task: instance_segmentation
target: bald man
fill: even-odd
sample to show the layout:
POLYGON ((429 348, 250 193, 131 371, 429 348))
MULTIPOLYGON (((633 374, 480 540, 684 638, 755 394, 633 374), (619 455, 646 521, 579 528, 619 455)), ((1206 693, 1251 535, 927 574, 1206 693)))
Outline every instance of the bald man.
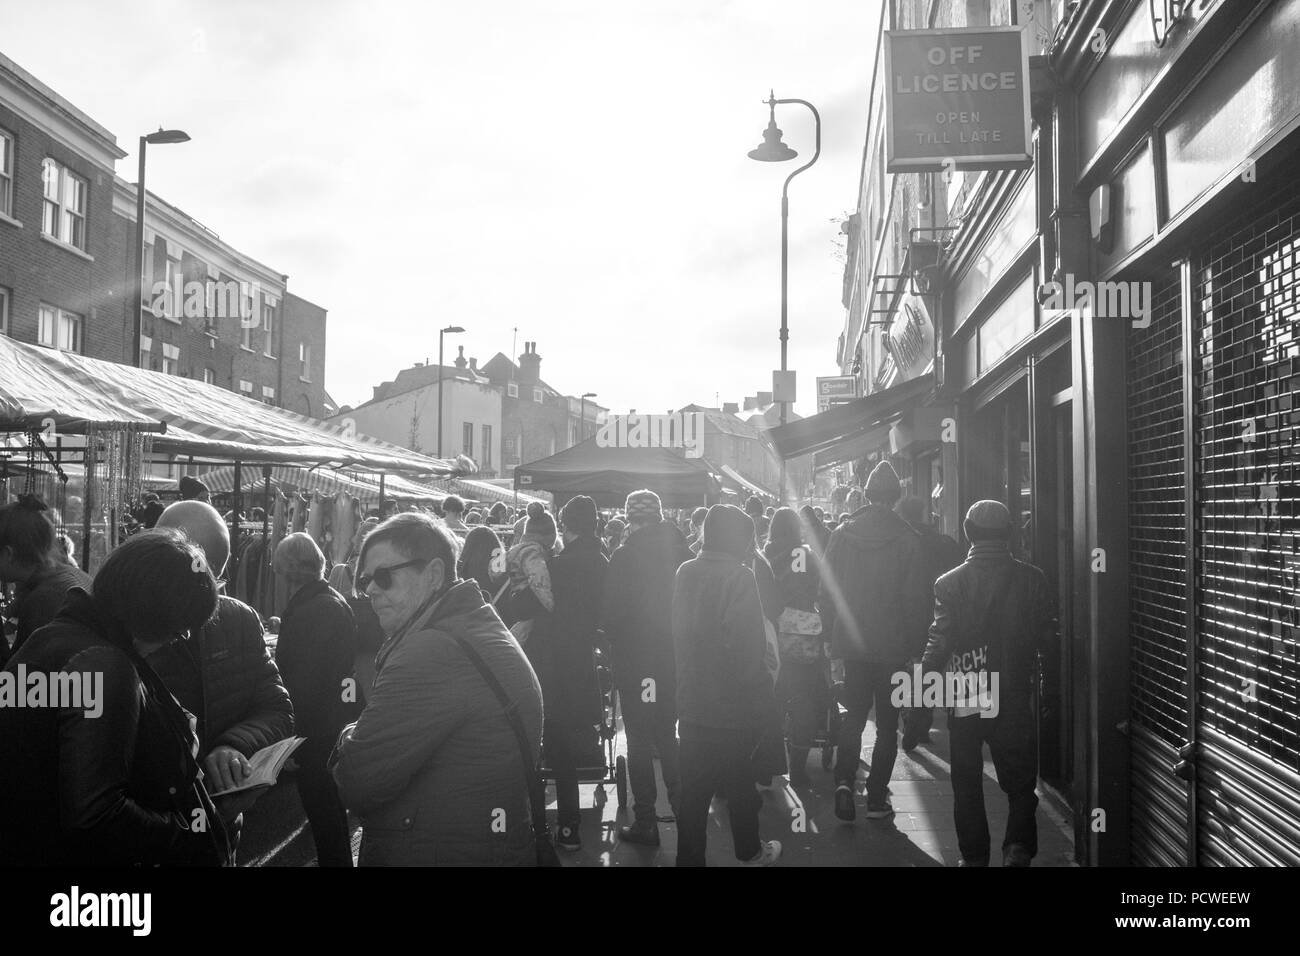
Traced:
MULTIPOLYGON (((268 650, 260 616, 246 604, 223 594, 219 599, 217 615, 198 632, 159 648, 147 660, 184 708, 197 718, 205 783, 210 793, 237 786, 249 773, 248 757, 294 732, 293 708, 277 667, 268 650)), ((173 503, 162 512, 155 527, 180 529, 203 550, 209 568, 220 580, 230 556, 228 528, 212 505, 195 500, 173 503)), ((232 819, 253 802, 245 796, 217 802, 224 815, 233 809, 232 819)), ((238 819, 232 830, 237 840, 238 819)))

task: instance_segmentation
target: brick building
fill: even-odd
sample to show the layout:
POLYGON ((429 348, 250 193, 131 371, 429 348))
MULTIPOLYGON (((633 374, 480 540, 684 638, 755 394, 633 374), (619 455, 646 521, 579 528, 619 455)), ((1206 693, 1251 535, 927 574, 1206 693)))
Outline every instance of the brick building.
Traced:
MULTIPOLYGON (((534 342, 527 342, 517 364, 498 352, 482 369, 493 385, 502 390, 502 476, 512 476, 515 466, 547 457, 569 447, 577 433, 577 407, 570 404, 574 399, 559 392, 540 378, 540 358, 534 342)), ((595 432, 597 416, 602 409, 587 402, 585 422, 582 429, 589 435, 595 432)))

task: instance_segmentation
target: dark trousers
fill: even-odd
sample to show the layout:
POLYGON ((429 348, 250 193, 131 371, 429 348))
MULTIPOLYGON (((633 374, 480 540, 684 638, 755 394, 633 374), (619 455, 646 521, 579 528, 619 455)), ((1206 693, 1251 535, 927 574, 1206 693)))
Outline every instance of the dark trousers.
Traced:
POLYGON ((670 803, 675 810, 680 806, 681 784, 679 769, 675 689, 660 682, 654 703, 642 701, 640 687, 635 685, 620 690, 620 704, 626 733, 628 774, 633 800, 634 819, 639 822, 656 820, 657 787, 653 759, 657 751, 670 803))
POLYGON ((990 719, 975 715, 957 718, 949 714, 951 777, 955 802, 954 813, 960 851, 963 859, 973 862, 987 862, 990 854, 990 837, 983 795, 983 744, 988 743, 1000 787, 1008 797, 1009 813, 1003 847, 1018 843, 1026 847, 1031 856, 1037 853, 1036 805, 1037 752, 1029 701, 1018 701, 1010 706, 1004 697, 999 715, 990 719))
POLYGON ((680 762, 682 777, 682 793, 678 827, 677 867, 704 866, 709 812, 713 797, 718 793, 727 799, 731 830, 736 858, 742 860, 753 859, 760 851, 758 815, 763 800, 755 789, 752 774, 752 758, 756 742, 755 734, 749 731, 711 729, 682 724, 680 762))
POLYGON ((784 738, 784 717, 779 704, 774 694, 768 694, 765 699, 762 725, 752 761, 753 771, 753 779, 764 786, 770 785, 772 778, 786 773, 788 768, 784 738))
POLYGON ((793 748, 811 748, 823 716, 827 713, 829 697, 825 674, 824 662, 783 662, 777 681, 776 692, 780 709, 788 719, 788 743, 793 748))
POLYGON ((545 752, 548 765, 555 778, 557 805, 557 824, 559 828, 570 827, 576 828, 580 825, 577 739, 573 731, 563 720, 546 720, 544 726, 545 752))
POLYGON ((317 853, 318 865, 322 867, 349 867, 353 865, 349 831, 345 809, 334 781, 326 768, 325 755, 310 755, 300 761, 296 779, 299 794, 311 830, 317 853))
POLYGON ((883 799, 890 780, 898 749, 899 711, 891 703, 891 675, 901 668, 885 664, 845 661, 845 678, 840 699, 847 712, 841 725, 835 769, 835 784, 853 786, 859 765, 863 731, 869 714, 874 705, 877 734, 871 759, 867 785, 867 800, 883 799))

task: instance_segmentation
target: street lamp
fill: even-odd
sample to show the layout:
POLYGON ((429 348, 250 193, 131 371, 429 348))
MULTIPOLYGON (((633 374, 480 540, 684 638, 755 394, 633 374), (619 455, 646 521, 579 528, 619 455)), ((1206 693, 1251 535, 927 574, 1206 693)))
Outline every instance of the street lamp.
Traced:
MULTIPOLYGON (((781 372, 787 371, 788 309, 787 295, 788 283, 788 188, 791 180, 797 175, 815 164, 820 154, 820 135, 821 127, 819 113, 811 103, 801 99, 776 99, 773 90, 767 103, 770 109, 769 123, 763 134, 763 143, 747 154, 753 159, 764 162, 783 162, 794 158, 799 154, 781 141, 782 131, 775 125, 775 105, 800 104, 807 107, 812 113, 815 121, 815 154, 809 162, 796 169, 787 177, 783 186, 781 205, 781 323, 780 333, 781 355, 781 372)), ((786 465, 783 457, 780 462, 780 502, 784 504, 786 497, 786 465)), ((787 418, 787 402, 781 401, 780 406, 780 424, 785 425, 787 418)))
POLYGON ((449 326, 439 330, 439 360, 437 385, 438 383, 438 416, 437 439, 437 457, 442 458, 443 454, 442 450, 443 388, 443 349, 444 335, 448 333, 464 333, 465 328, 457 326, 449 326))
POLYGON ((585 407, 586 399, 597 397, 597 393, 584 393, 580 398, 579 442, 585 440, 585 407))
POLYGON ((144 244, 146 196, 145 179, 147 145, 177 144, 190 141, 189 134, 179 130, 164 130, 160 127, 158 131, 140 137, 136 214, 136 234, 135 305, 133 319, 133 331, 134 365, 139 367, 141 363, 140 349, 142 330, 142 314, 144 306, 144 244))

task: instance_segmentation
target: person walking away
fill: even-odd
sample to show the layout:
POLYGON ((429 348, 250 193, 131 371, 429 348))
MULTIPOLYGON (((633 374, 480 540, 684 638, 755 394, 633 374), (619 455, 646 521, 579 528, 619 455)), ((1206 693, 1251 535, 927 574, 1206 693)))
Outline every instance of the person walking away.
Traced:
POLYGON ((286 536, 274 550, 274 572, 286 576, 288 599, 281 620, 276 657, 295 709, 297 733, 307 739, 295 753, 298 791, 313 834, 319 866, 352 867, 350 835, 344 806, 325 765, 335 741, 351 715, 349 706, 358 700, 353 668, 356 640, 354 618, 345 598, 324 581, 325 558, 313 539, 303 531, 286 536))
POLYGON ((35 495, 25 495, 0 508, 0 582, 16 584, 11 613, 17 623, 15 642, 11 652, 5 640, 0 636, 0 665, 13 653, 17 652, 35 630, 53 620, 64 602, 70 588, 79 587, 89 591, 92 579, 78 568, 62 560, 57 550, 56 529, 47 516, 47 506, 35 495))
MULTIPOLYGON (((209 787, 218 792, 241 785, 251 770, 249 760, 256 752, 292 734, 295 711, 268 648, 261 619, 254 609, 232 597, 220 594, 216 614, 200 628, 153 651, 146 660, 183 708, 196 717, 201 763, 209 787)), ((230 554, 229 531, 214 507, 195 498, 168 505, 155 527, 176 529, 201 549, 207 566, 218 580, 224 574, 230 554)), ((231 820, 231 843, 237 848, 243 816, 231 820)), ((250 805, 261 793, 247 795, 250 805)))
POLYGON ((694 509, 690 518, 691 531, 687 538, 687 545, 692 554, 698 555, 701 546, 700 541, 703 522, 709 511, 706 507, 701 506, 694 509))
POLYGON ((681 722, 681 755, 682 792, 678 823, 677 867, 705 865, 709 809, 715 793, 726 797, 735 856, 747 865, 771 865, 781 856, 781 842, 760 840, 758 815, 762 800, 753 783, 753 755, 766 720, 771 693, 770 677, 764 664, 765 642, 764 616, 754 575, 744 562, 753 554, 753 521, 734 505, 711 506, 702 528, 702 553, 681 566, 676 575, 672 603, 672 626, 677 672, 677 704, 681 722))
POLYGON ((560 512, 564 549, 549 562, 555 608, 542 635, 534 634, 533 640, 544 641, 549 667, 545 670, 535 666, 542 688, 544 707, 544 745, 549 767, 555 773, 557 806, 557 848, 572 851, 581 849, 578 766, 600 748, 595 728, 602 721, 602 704, 592 655, 598 642, 607 563, 596 534, 596 506, 589 496, 572 497, 560 512))
POLYGON ((778 621, 780 668, 776 688, 776 697, 783 722, 788 721, 789 733, 787 745, 791 784, 796 788, 807 788, 812 785, 805 766, 821 716, 829 712, 826 655, 824 651, 822 623, 816 608, 820 577, 814 550, 802 540, 800 517, 784 506, 774 514, 764 552, 773 572, 780 596, 782 608, 778 621))
MULTIPOLYGON (((943 574, 961 564, 964 557, 960 545, 950 537, 938 531, 933 525, 927 502, 918 497, 908 497, 899 502, 898 513, 920 537, 926 580, 933 583, 943 574)), ((902 714, 902 748, 910 753, 920 742, 928 742, 933 719, 933 709, 926 707, 907 707, 902 714)))
POLYGON ((601 620, 612 651, 615 687, 618 691, 626 731, 628 774, 633 797, 634 823, 619 828, 620 839, 633 843, 658 847, 660 841, 656 813, 657 792, 653 756, 657 753, 674 816, 680 811, 680 782, 677 763, 676 671, 673 648, 672 607, 674 581, 678 567, 690 557, 683 534, 673 525, 663 520, 661 501, 652 490, 639 490, 627 495, 625 507, 628 529, 625 543, 609 559, 601 620))
POLYGON ((763 709, 764 716, 753 758, 754 779, 759 789, 770 790, 773 786, 773 778, 787 773, 783 722, 775 691, 781 667, 777 628, 783 609, 782 597, 773 572, 762 552, 752 549, 744 563, 754 574, 764 615, 765 649, 764 662, 769 678, 763 709))
POLYGON ((450 495, 441 503, 445 522, 449 529, 463 537, 469 528, 463 520, 465 509, 464 501, 458 495, 450 495))
POLYGON ((491 603, 505 579, 506 552, 499 537, 490 526, 472 528, 465 537, 458 563, 458 578, 462 580, 473 580, 479 585, 487 602, 491 603))
POLYGON ((198 548, 173 528, 138 533, 111 552, 95 576, 92 593, 74 587, 53 621, 37 630, 7 663, 3 674, 10 682, 23 673, 78 677, 82 693, 64 706, 0 707, 0 858, 6 866, 99 867, 227 865, 234 861, 225 823, 241 811, 239 797, 210 799, 196 757, 200 749, 191 716, 177 703, 145 658, 181 633, 201 628, 218 607, 218 587, 198 548))
POLYGON ((864 492, 868 503, 832 534, 825 558, 818 605, 832 634, 832 656, 843 661, 845 677, 840 699, 847 712, 841 724, 835 771, 835 812, 843 822, 855 819, 854 788, 861 752, 861 738, 869 712, 875 708, 876 732, 866 790, 868 819, 885 819, 894 813, 886 793, 898 749, 898 711, 891 702, 892 678, 923 645, 932 605, 931 590, 926 581, 919 537, 893 510, 902 492, 898 478, 889 462, 883 461, 870 473, 864 492))
POLYGON ((755 528, 756 538, 755 536, 756 547, 765 539, 769 522, 764 513, 764 508, 761 501, 757 496, 751 495, 745 502, 744 511, 751 518, 755 528))
POLYGON ((829 542, 830 532, 825 526, 822 520, 810 505, 804 505, 799 510, 798 515, 801 532, 801 536, 805 538, 814 555, 819 559, 824 555, 826 547, 829 542))
POLYGON ((1037 851, 1036 805, 1037 749, 1032 699, 1037 653, 1046 650, 1056 631, 1056 618, 1044 573, 1037 567, 1014 558, 1010 553, 1011 517, 1004 503, 983 499, 969 508, 962 527, 971 547, 963 564, 941 576, 935 586, 935 610, 922 663, 923 670, 963 675, 965 698, 949 711, 950 754, 955 823, 963 866, 988 866, 990 853, 990 836, 983 798, 983 745, 988 743, 999 784, 1008 799, 1008 820, 1003 845, 1003 866, 1028 866, 1037 851), (977 695, 968 693, 974 683, 977 695))
POLYGON ((363 834, 359 863, 363 866, 536 866, 537 855, 524 767, 534 774, 542 736, 542 698, 539 683, 522 649, 483 597, 477 583, 454 578, 459 541, 440 522, 425 515, 401 514, 384 522, 362 542, 357 585, 370 598, 387 638, 376 660, 377 674, 367 705, 355 725, 343 731, 332 768, 345 804, 362 818, 363 834), (509 699, 524 728, 530 755, 523 756, 507 712, 461 643, 480 658, 509 699))
POLYGON ((506 553, 505 564, 508 579, 502 600, 495 602, 498 612, 527 653, 531 632, 537 625, 545 623, 554 608, 554 599, 549 567, 557 539, 554 521, 543 509, 527 517, 524 533, 506 553))

